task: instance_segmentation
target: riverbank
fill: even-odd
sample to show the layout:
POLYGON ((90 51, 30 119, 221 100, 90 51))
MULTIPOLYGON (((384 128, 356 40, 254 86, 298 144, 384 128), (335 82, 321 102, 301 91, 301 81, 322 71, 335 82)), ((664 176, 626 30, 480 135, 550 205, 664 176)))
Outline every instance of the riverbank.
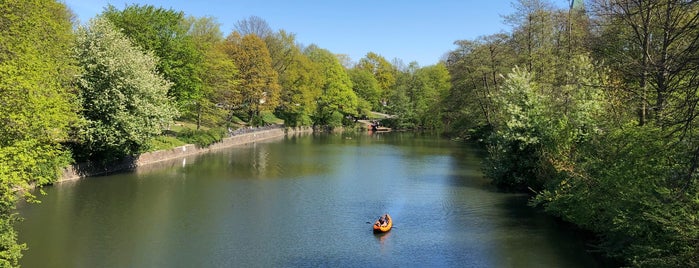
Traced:
POLYGON ((231 136, 223 138, 221 142, 215 143, 207 147, 199 147, 193 144, 189 144, 176 147, 171 149, 148 152, 135 157, 131 157, 118 162, 113 163, 107 166, 98 166, 94 163, 81 163, 72 165, 64 169, 62 175, 57 181, 57 183, 75 180, 86 177, 97 176, 127 170, 131 170, 143 166, 178 158, 205 153, 216 150, 237 146, 253 143, 259 141, 303 133, 313 132, 313 129, 309 127, 289 128, 279 126, 259 129, 250 129, 243 131, 233 132, 231 136))

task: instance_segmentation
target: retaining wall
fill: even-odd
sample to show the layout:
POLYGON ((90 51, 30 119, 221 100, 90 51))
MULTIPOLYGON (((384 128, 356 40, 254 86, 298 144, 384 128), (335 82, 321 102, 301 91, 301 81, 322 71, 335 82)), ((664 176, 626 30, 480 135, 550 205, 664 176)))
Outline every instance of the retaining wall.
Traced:
POLYGON ((135 169, 139 167, 168 160, 180 158, 192 155, 206 153, 210 151, 242 145, 273 138, 280 138, 290 134, 312 132, 313 128, 287 128, 280 127, 239 134, 225 138, 220 142, 216 143, 204 148, 199 148, 195 145, 189 144, 171 149, 144 153, 136 157, 128 158, 118 162, 112 163, 107 167, 98 167, 92 163, 84 163, 76 164, 64 169, 62 177, 57 181, 60 182, 75 180, 81 178, 106 174, 126 170, 135 169))

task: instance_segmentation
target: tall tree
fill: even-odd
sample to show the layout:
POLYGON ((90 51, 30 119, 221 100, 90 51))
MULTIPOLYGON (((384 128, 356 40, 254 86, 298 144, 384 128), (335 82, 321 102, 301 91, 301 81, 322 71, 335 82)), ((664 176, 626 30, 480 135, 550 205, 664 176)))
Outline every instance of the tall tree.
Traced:
POLYGON ((111 22, 101 16, 90 21, 89 25, 78 29, 76 56, 85 73, 78 78, 78 84, 83 105, 82 115, 87 122, 83 130, 82 149, 86 156, 109 160, 139 153, 143 150, 151 137, 161 134, 162 129, 168 125, 177 114, 166 94, 171 84, 157 73, 157 58, 149 52, 144 53, 139 47, 132 44, 129 39, 118 31, 111 22))
POLYGON ((622 74, 633 87, 629 88, 639 104, 638 121, 641 126, 651 120, 661 125, 680 125, 683 129, 687 129, 691 117, 675 116, 695 104, 697 98, 683 98, 695 95, 699 81, 695 73, 697 66, 696 56, 699 49, 699 41, 696 37, 699 32, 699 4, 695 1, 669 0, 658 1, 638 0, 611 0, 607 1, 595 1, 594 7, 600 18, 609 22, 601 26, 602 41, 611 45, 607 47, 597 46, 597 51, 612 61, 613 67, 622 74), (621 49, 611 51, 615 48, 621 49))
POLYGON ((556 66, 551 66, 556 59, 554 56, 556 49, 560 49, 554 41, 556 37, 556 26, 554 22, 554 9, 551 3, 547 0, 519 0, 514 5, 516 12, 505 17, 505 21, 515 27, 512 36, 512 40, 516 52, 519 57, 519 64, 528 71, 534 74, 536 80, 552 83, 555 78, 556 66))
MULTIPOLYGON (((395 67, 382 56, 372 52, 368 52, 366 56, 359 61, 356 68, 368 71, 372 73, 377 81, 380 89, 382 98, 381 102, 384 104, 389 101, 387 97, 395 85, 397 77, 397 71, 395 67)), ((383 105, 373 104, 375 109, 379 109, 383 105)))
POLYGON ((444 101, 444 105, 449 108, 444 114, 447 126, 451 131, 462 132, 481 127, 488 127, 492 125, 491 117, 495 109, 492 98, 497 92, 504 78, 503 74, 508 73, 514 64, 514 53, 510 43, 510 36, 501 33, 477 38, 476 40, 464 40, 456 41, 457 49, 449 53, 446 65, 452 79, 452 87, 444 101))
POLYGON ((283 30, 279 30, 278 32, 268 35, 264 39, 272 59, 272 65, 280 77, 283 77, 286 71, 300 52, 300 48, 295 43, 295 34, 287 32, 283 30))
POLYGON ((220 124, 225 115, 223 109, 218 108, 217 104, 222 104, 230 102, 220 96, 226 96, 226 92, 234 92, 239 82, 237 79, 238 71, 232 59, 227 55, 223 49, 223 35, 220 29, 220 25, 213 17, 207 17, 197 18, 191 17, 187 19, 191 25, 189 33, 198 48, 203 54, 204 60, 202 64, 203 71, 201 76, 202 80, 202 97, 195 101, 196 108, 192 111, 196 119, 198 130, 203 123, 213 126, 220 124))
POLYGON ((419 125, 423 128, 435 129, 441 127, 441 123, 442 112, 445 110, 441 104, 441 100, 445 98, 451 87, 451 78, 445 64, 440 63, 422 68, 417 71, 416 75, 422 82, 423 87, 421 91, 420 98, 416 100, 414 105, 418 118, 419 125))
POLYGON ((237 21, 234 27, 235 31, 239 33, 242 36, 248 35, 252 34, 264 39, 272 34, 273 32, 271 28, 265 20, 257 16, 250 16, 249 18, 237 21))
POLYGON ((16 267, 26 245, 17 243, 17 234, 13 227, 18 218, 15 209, 15 203, 19 197, 33 198, 28 189, 32 184, 43 185, 53 182, 59 177, 59 168, 68 164, 71 159, 61 144, 69 139, 69 128, 76 123, 78 105, 71 86, 73 77, 79 72, 70 54, 73 38, 71 21, 72 15, 65 5, 53 0, 0 0, 0 163, 0 245, 0 267, 16 267), (18 195, 18 190, 23 191, 25 195, 18 195))
POLYGON ((281 87, 280 102, 275 112, 278 117, 284 119, 286 125, 291 126, 303 126, 312 124, 311 115, 316 109, 316 99, 320 94, 322 79, 320 69, 306 55, 302 53, 301 49, 296 43, 294 34, 288 33, 282 30, 264 39, 270 52, 272 60, 272 65, 279 75, 279 82, 281 87))
POLYGON ((359 98, 367 102, 370 108, 380 105, 381 96, 381 92, 379 87, 378 82, 371 72, 363 69, 354 68, 348 70, 348 73, 352 82, 353 90, 359 98))
POLYGON ((196 108, 196 101, 203 97, 202 90, 201 68, 203 56, 201 51, 197 49, 189 33, 189 25, 185 19, 184 13, 169 9, 159 8, 149 5, 130 5, 120 10, 109 4, 102 14, 108 19, 137 45, 144 50, 153 52, 158 58, 158 72, 162 73, 164 77, 173 83, 167 94, 177 102, 178 108, 182 111, 196 108))
POLYGON ((266 45, 262 39, 254 34, 249 34, 242 37, 235 31, 227 37, 226 42, 228 43, 226 52, 231 57, 238 68, 240 81, 239 88, 239 96, 242 101, 240 105, 240 109, 247 114, 249 123, 257 125, 266 123, 261 121, 260 111, 273 111, 279 103, 280 89, 277 72, 272 68, 272 60, 266 45))
POLYGON ((317 64, 322 71, 323 80, 322 87, 322 93, 317 99, 317 109, 315 115, 315 124, 320 125, 328 125, 332 127, 341 126, 343 117, 348 116, 356 116, 358 101, 356 94, 352 90, 352 83, 345 69, 340 63, 336 56, 329 51, 313 45, 306 48, 304 53, 315 63, 317 64))

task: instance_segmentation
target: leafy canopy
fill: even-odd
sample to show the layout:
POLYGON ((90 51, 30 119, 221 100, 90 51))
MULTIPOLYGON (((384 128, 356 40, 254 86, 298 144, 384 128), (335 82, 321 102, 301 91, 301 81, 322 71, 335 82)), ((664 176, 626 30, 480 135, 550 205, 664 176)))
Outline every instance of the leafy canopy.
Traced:
POLYGON ((150 138, 161 133, 162 128, 170 124, 177 113, 166 93, 172 84, 157 73, 157 58, 149 52, 144 52, 138 47, 133 45, 126 36, 116 30, 111 22, 100 16, 90 21, 88 27, 80 27, 77 32, 76 56, 84 72, 78 79, 79 91, 83 104, 82 115, 86 121, 86 125, 82 132, 82 151, 87 156, 97 156, 103 159, 112 159, 139 153, 150 138))

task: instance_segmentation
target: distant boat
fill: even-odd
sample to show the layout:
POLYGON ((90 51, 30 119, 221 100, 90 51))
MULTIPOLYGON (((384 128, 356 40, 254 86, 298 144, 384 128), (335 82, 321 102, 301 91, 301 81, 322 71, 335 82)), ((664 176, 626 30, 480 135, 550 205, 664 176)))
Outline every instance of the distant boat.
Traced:
POLYGON ((374 223, 373 228, 373 232, 376 233, 384 233, 390 231, 392 227, 392 220, 390 216, 391 215, 386 214, 380 218, 374 223), (383 219, 385 220, 382 224, 381 220, 383 219))

